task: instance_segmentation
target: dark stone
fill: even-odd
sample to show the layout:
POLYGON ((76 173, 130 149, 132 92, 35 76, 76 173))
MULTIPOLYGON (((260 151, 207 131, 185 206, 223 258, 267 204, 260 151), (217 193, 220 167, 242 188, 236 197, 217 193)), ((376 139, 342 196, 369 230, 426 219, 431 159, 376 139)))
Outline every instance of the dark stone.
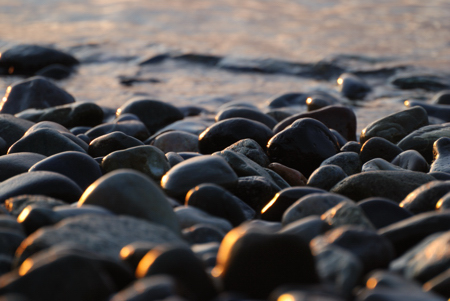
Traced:
POLYGON ((361 163, 360 158, 358 154, 354 152, 343 152, 335 155, 323 161, 320 166, 331 165, 339 166, 345 173, 345 174, 349 176, 361 172, 361 163))
POLYGON ((363 210, 359 207, 352 201, 347 200, 343 200, 333 207, 329 209, 321 215, 321 218, 331 226, 334 228, 350 225, 361 227, 370 230, 375 230, 375 228, 370 221, 365 215, 363 210))
POLYGON ((89 130, 84 133, 92 140, 93 140, 103 135, 109 134, 113 132, 117 132, 118 131, 142 141, 146 140, 150 136, 149 132, 145 126, 141 121, 131 120, 126 121, 122 121, 110 123, 104 123, 97 126, 89 130))
POLYGON ((339 77, 337 81, 339 86, 340 86, 340 90, 341 94, 351 100, 363 100, 366 95, 372 90, 370 86, 357 76, 353 74, 348 73, 344 73, 339 77))
POLYGON ((259 217, 260 213, 263 208, 273 197, 279 190, 275 189, 273 185, 267 178, 259 176, 248 176, 246 177, 240 177, 235 185, 229 189, 232 193, 251 207, 256 213, 256 217, 259 217))
POLYGON ((373 159, 378 158, 384 159, 390 163, 396 156, 400 154, 403 150, 402 148, 394 144, 383 138, 379 137, 374 137, 366 141, 362 146, 360 154, 361 163, 363 164, 373 159))
POLYGON ((409 211, 405 209, 400 207, 397 203, 385 198, 375 197, 362 200, 362 201, 357 204, 364 212, 365 215, 375 227, 377 229, 383 228, 392 224, 403 220, 412 216, 412 215, 409 211))
POLYGON ((270 163, 269 159, 265 153, 263 149, 255 140, 251 139, 242 139, 224 149, 224 150, 228 150, 243 154, 245 156, 258 164, 263 167, 267 167, 270 163))
POLYGON ((2 53, 0 60, 0 68, 10 71, 7 74, 22 75, 31 75, 44 68, 54 64, 59 64, 67 67, 71 67, 78 64, 80 62, 71 55, 58 50, 38 45, 24 44, 20 44, 9 49, 2 53))
POLYGON ((13 257, 17 249, 25 238, 26 238, 25 234, 21 231, 15 231, 11 229, 0 228, 0 256, 6 256, 13 257))
POLYGON ((448 270, 444 272, 426 282, 423 286, 424 291, 429 292, 433 292, 440 295, 445 297, 446 298, 450 298, 450 269, 446 269, 448 270))
POLYGON ((335 105, 339 102, 338 99, 327 93, 321 92, 312 92, 312 94, 309 94, 307 99, 306 100, 308 111, 312 111, 320 109, 326 107, 326 106, 335 105))
POLYGON ((7 198, 25 194, 40 194, 59 199, 69 203, 76 202, 83 192, 77 184, 67 177, 57 173, 46 171, 40 171, 38 172, 33 172, 20 174, 0 183, 0 203, 4 203, 7 198))
POLYGON ((429 172, 428 174, 432 176, 437 180, 442 181, 450 181, 450 175, 449 173, 441 172, 429 172))
POLYGON ((216 277, 221 279, 225 290, 242 293, 251 298, 266 299, 270 293, 277 287, 284 284, 313 284, 319 282, 313 257, 307 243, 290 234, 272 234, 262 229, 258 230, 254 228, 245 232, 245 224, 234 229, 226 235, 221 245, 217 258, 217 264, 212 273, 216 277))
POLYGON ((219 229, 225 233, 229 231, 233 228, 232 224, 227 220, 222 218, 213 216, 200 209, 196 208, 192 206, 179 206, 173 209, 177 217, 181 228, 185 229, 193 227, 197 225, 208 225, 213 227, 219 229))
POLYGON ((293 113, 287 110, 290 110, 287 108, 285 109, 273 109, 267 112, 266 114, 270 116, 279 122, 293 115, 293 113))
POLYGON ((317 120, 310 118, 303 118, 296 121, 289 127, 273 136, 268 143, 267 147, 267 151, 269 158, 272 162, 277 162, 300 171, 305 177, 309 177, 314 170, 326 159, 336 154, 339 150, 336 139, 324 124, 317 120))
POLYGON ((435 141, 433 145, 433 150, 434 160, 430 168, 430 172, 443 172, 450 173, 450 138, 442 137, 435 141))
POLYGON ((187 132, 179 131, 169 131, 171 132, 166 132, 159 135, 152 141, 151 145, 155 146, 165 153, 170 152, 199 152, 198 145, 198 136, 187 132))
POLYGON ((133 271, 135 271, 139 263, 142 259, 147 253, 158 245, 157 243, 153 243, 148 241, 136 241, 125 246, 121 249, 120 254, 120 259, 131 267, 133 271))
POLYGON ((426 173, 429 172, 430 167, 429 165, 423 156, 418 152, 414 150, 406 150, 401 153, 394 158, 391 163, 400 167, 408 170, 422 172, 426 173))
POLYGON ((23 228, 27 236, 34 232, 43 227, 53 225, 57 223, 63 219, 64 217, 55 212, 51 208, 47 208, 42 206, 28 205, 22 212, 18 217, 18 220, 23 228))
POLYGON ((431 100, 431 103, 437 104, 441 104, 446 105, 450 104, 450 90, 444 90, 435 94, 431 100))
POLYGON ((198 116, 202 114, 206 114, 210 113, 208 110, 202 107, 200 107, 192 105, 190 105, 186 106, 178 107, 178 109, 182 112, 183 116, 187 117, 198 116))
POLYGON ((180 110, 172 105, 161 101, 156 100, 142 99, 131 99, 123 105, 117 110, 117 114, 118 118, 121 114, 127 113, 131 113, 136 115, 145 125, 150 133, 151 135, 160 129, 176 121, 184 118, 184 117, 180 110))
POLYGON ((169 152, 165 154, 165 155, 169 163, 170 167, 171 168, 180 163, 184 161, 183 157, 182 157, 178 154, 174 152, 169 152))
POLYGON ((397 87, 401 89, 423 89, 429 91, 437 91, 450 88, 450 85, 447 79, 437 75, 421 74, 400 74, 390 79, 390 83, 397 87))
POLYGON ((270 108, 277 108, 288 107, 292 106, 305 105, 305 102, 307 98, 307 94, 305 93, 287 93, 275 97, 274 99, 270 100, 267 101, 270 108))
POLYGON ((450 192, 450 182, 433 181, 422 185, 410 193, 400 204, 401 207, 408 210, 414 214, 416 214, 435 210, 436 205, 440 198, 450 192))
POLYGON ((371 172, 366 172, 349 176, 334 186, 330 191, 336 193, 341 194, 355 201, 359 201, 371 197, 385 197, 399 203, 413 190, 424 184, 435 180, 433 177, 423 173, 410 171, 375 171, 371 172))
POLYGON ((362 146, 369 138, 377 137, 381 137, 395 144, 397 143, 406 136, 415 130, 428 125, 428 117, 427 112, 421 107, 416 106, 409 109, 388 115, 371 123, 362 130, 360 137, 360 142, 362 146))
POLYGON ((183 201, 187 192, 192 188, 203 183, 212 183, 227 187, 233 186, 237 182, 238 177, 226 161, 222 157, 216 156, 199 156, 201 157, 192 158, 184 161, 171 168, 162 179, 161 184, 162 187, 168 195, 179 199, 183 201))
POLYGON ((30 172, 37 171, 50 171, 62 174, 73 180, 83 191, 91 184, 100 177, 102 176, 102 172, 97 162, 88 155, 80 152, 69 151, 56 154, 42 160, 31 166, 29 170, 30 172))
POLYGON ((342 180, 347 177, 347 175, 340 166, 334 165, 322 165, 315 170, 308 179, 307 186, 323 189, 328 191, 338 183, 342 180))
POLYGON ((434 117, 445 122, 449 122, 450 120, 449 113, 450 115, 450 107, 447 105, 431 104, 419 101, 413 101, 409 100, 404 102, 407 107, 413 107, 415 106, 423 108, 426 112, 427 113, 427 117, 434 117))
POLYGON ((265 125, 259 122, 243 118, 230 118, 216 123, 209 127, 202 133, 200 134, 198 143, 199 149, 202 154, 210 154, 217 151, 220 151, 241 139, 250 138, 254 140, 265 150, 267 143, 272 136, 273 135, 272 130, 265 125))
POLYGON ((341 147, 341 152, 354 152, 358 154, 360 153, 361 148, 361 144, 355 141, 348 141, 345 145, 341 147))
POLYGON ((220 229, 209 225, 198 224, 191 227, 183 229, 182 234, 183 238, 191 245, 200 244, 204 244, 214 242, 220 243, 223 239, 226 233, 220 229))
MULTIPOLYGON (((83 135, 93 127, 87 126, 77 126, 72 128, 71 127, 70 132, 73 134, 78 136, 79 135, 83 135)), ((86 134, 85 136, 87 137, 86 134)))
POLYGON ((176 121, 160 129, 145 142, 149 144, 151 139, 165 132, 172 131, 181 131, 193 134, 198 136, 209 126, 212 124, 213 120, 209 119, 197 118, 199 119, 194 119, 182 120, 176 121))
POLYGON ((335 137, 337 141, 339 149, 340 148, 346 144, 348 142, 340 133, 335 130, 330 128, 329 130, 335 137))
POLYGON ((54 64, 47 66, 36 72, 36 75, 56 80, 60 80, 68 78, 72 73, 73 69, 60 64, 54 64))
POLYGON ((99 137, 92 140, 89 145, 88 154, 94 157, 102 157, 107 155, 115 151, 122 150, 137 146, 144 145, 141 141, 133 137, 127 135, 122 132, 116 131, 99 137))
POLYGON ((271 170, 278 174, 286 182, 291 186, 306 186, 307 180, 307 178, 297 170, 293 169, 279 163, 274 162, 276 163, 270 163, 268 167, 271 170))
POLYGON ((99 125, 102 121, 104 116, 103 111, 97 104, 87 102, 75 103, 52 107, 44 109, 28 109, 17 114, 15 116, 21 118, 35 122, 48 121, 52 121, 60 124, 67 128, 71 128, 79 126, 86 126, 91 127, 99 125))
POLYGON ((83 153, 87 153, 80 145, 72 140, 78 139, 71 134, 64 135, 64 134, 56 130, 48 128, 43 128, 34 131, 26 135, 11 146, 7 154, 26 152, 30 152, 44 155, 45 156, 52 156, 52 155, 67 151, 75 151, 83 153))
POLYGON ((36 108, 40 109, 45 108, 72 103, 76 101, 73 96, 44 78, 40 77, 33 77, 26 80, 15 83, 7 88, 0 110, 2 113, 15 114, 30 108, 36 108))
POLYGON ((332 105, 334 106, 328 106, 321 109, 310 112, 300 113, 287 118, 277 124, 273 129, 275 134, 279 133, 290 125, 295 121, 301 118, 313 118, 323 123, 326 127, 334 129, 338 132, 348 141, 356 141, 356 116, 352 109, 348 107, 342 106, 332 105))
POLYGON ((208 301, 212 299, 217 293, 212 281, 207 275, 199 258, 187 247, 174 245, 163 245, 156 247, 147 253, 140 262, 136 270, 136 276, 140 278, 163 274, 172 276, 183 284, 187 291, 190 300, 208 301))
POLYGON ((9 198, 5 201, 5 205, 6 209, 10 212, 12 216, 17 217, 27 206, 32 205, 36 208, 39 207, 51 209, 57 206, 67 205, 67 203, 60 200, 42 195, 21 195, 9 198))
POLYGON ((361 172, 378 171, 404 171, 404 169, 385 160, 381 158, 376 158, 370 160, 363 164, 361 171, 361 172))
POLYGON ((202 184, 192 189, 187 193, 185 205, 196 207, 212 215, 224 218, 230 221, 233 226, 238 226, 243 222, 252 219, 255 214, 254 210, 237 197, 221 187, 214 184, 202 184))
POLYGON ((450 230, 450 214, 448 211, 438 212, 428 212, 419 214, 390 225, 386 227, 379 229, 378 233, 391 241, 396 251, 396 255, 399 256, 426 237, 437 232, 450 230))
POLYGON ((321 235, 332 229, 330 225, 322 220, 319 216, 312 215, 307 217, 299 219, 284 226, 279 232, 280 233, 291 234, 296 236, 306 243, 308 243, 313 239, 319 235, 321 235))
POLYGON ((29 168, 40 161, 46 158, 46 156, 40 154, 28 152, 21 152, 23 153, 18 153, 0 156, 0 182, 4 181, 10 178, 19 174, 28 172, 29 168))
POLYGON ((271 117, 257 110, 246 108, 233 107, 219 111, 215 117, 216 122, 218 122, 227 119, 239 117, 248 119, 260 122, 264 124, 271 129, 277 124, 277 121, 271 117))

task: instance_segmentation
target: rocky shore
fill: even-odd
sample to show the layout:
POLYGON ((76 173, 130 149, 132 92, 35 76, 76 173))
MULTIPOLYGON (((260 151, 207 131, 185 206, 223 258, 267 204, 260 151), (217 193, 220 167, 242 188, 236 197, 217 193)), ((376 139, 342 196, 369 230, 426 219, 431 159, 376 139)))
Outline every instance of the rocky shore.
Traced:
MULTIPOLYGON (((70 80, 80 64, 80 60, 69 53, 37 45, 17 45, 0 55, 0 74, 5 78, 20 76, 19 80, 6 89, 0 111, 0 300, 134 300, 191 300, 354 301, 446 300, 450 298, 450 93, 450 75, 419 72, 410 65, 359 70, 350 68, 345 57, 309 64, 275 60, 243 60, 200 54, 161 54, 140 62, 139 68, 176 62, 239 73, 293 75, 317 81, 338 81, 338 91, 318 89, 303 93, 286 93, 267 101, 264 109, 247 102, 227 102, 212 110, 198 105, 180 106, 146 97, 133 98, 112 110, 92 102, 80 102, 57 84, 60 79, 70 80), (406 95, 405 91, 419 92, 429 99, 410 98, 401 109, 361 125, 357 114, 359 103, 369 95, 406 95)), ((139 73, 118 79, 122 85, 147 84, 158 80, 139 73)))

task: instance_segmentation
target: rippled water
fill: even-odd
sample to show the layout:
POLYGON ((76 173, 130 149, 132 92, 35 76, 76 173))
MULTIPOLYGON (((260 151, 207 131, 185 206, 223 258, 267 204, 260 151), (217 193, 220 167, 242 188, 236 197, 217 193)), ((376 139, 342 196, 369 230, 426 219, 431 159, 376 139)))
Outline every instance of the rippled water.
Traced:
MULTIPOLYGON (((450 1, 388 0, 341 1, 331 0, 246 0, 158 0, 149 1, 127 0, 0 0, 0 46, 6 48, 17 43, 32 43, 47 44, 72 53, 83 62, 75 75, 59 84, 81 101, 93 101, 103 106, 116 108, 134 95, 145 95, 179 105, 191 104, 204 106, 212 110, 229 101, 248 101, 266 110, 267 100, 278 94, 289 92, 303 92, 313 88, 337 90, 335 81, 318 81, 302 77, 276 74, 238 73, 196 64, 169 61, 162 64, 139 68, 138 63, 155 55, 170 52, 210 54, 220 56, 280 59, 295 62, 314 62, 340 54, 356 54, 379 59, 373 62, 349 60, 347 65, 357 68, 376 68, 387 66, 412 65, 442 72, 450 72, 450 1), (154 79, 158 83, 140 83, 130 86, 120 85, 119 76, 136 76, 154 79)), ((358 118, 358 129, 384 115, 403 109, 402 100, 411 97, 427 99, 433 94, 422 90, 400 91, 382 83, 364 102, 359 102, 355 108, 358 118)), ((0 78, 0 94, 10 84, 19 79, 15 77, 0 78)))

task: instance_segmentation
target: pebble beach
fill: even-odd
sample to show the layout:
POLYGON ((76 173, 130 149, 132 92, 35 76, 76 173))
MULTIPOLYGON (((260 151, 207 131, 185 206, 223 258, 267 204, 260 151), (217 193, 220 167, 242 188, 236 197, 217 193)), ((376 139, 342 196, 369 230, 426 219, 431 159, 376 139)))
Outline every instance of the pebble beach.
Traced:
POLYGON ((0 1, 0 283, 0 301, 65 300, 265 301, 444 301, 450 299, 450 34, 450 5, 445 1, 363 1, 233 1, 106 1, 0 1))

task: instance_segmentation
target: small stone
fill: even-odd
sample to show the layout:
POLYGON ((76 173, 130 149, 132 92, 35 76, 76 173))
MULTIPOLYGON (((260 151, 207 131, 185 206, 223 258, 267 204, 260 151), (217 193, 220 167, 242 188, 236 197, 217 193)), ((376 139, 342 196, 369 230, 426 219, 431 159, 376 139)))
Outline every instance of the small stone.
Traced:
POLYGON ((449 113, 450 115, 450 107, 446 105, 443 105, 426 103, 422 101, 416 101, 408 100, 404 102, 404 103, 406 107, 414 107, 414 106, 423 108, 426 111, 428 119, 431 123, 436 123, 449 122, 450 120, 449 113), (433 119, 436 119, 441 122, 433 122, 433 119))
POLYGON ((173 152, 199 152, 198 143, 198 136, 193 134, 181 131, 170 131, 172 132, 167 132, 159 135, 153 140, 152 145, 160 149, 165 153, 172 151, 173 152))
POLYGON ((218 122, 227 119, 239 117, 248 119, 260 122, 264 124, 271 129, 277 124, 277 121, 271 117, 263 113, 258 110, 247 108, 232 107, 219 111, 215 117, 216 122, 218 122))
POLYGON ((335 165, 340 167, 345 173, 345 174, 349 176, 361 172, 361 163, 360 158, 358 154, 354 152, 341 152, 323 161, 320 166, 329 165, 335 165))
POLYGON ((360 153, 361 146, 360 143, 359 143, 355 141, 348 141, 345 145, 341 147, 341 152, 354 152, 358 154, 360 153))
POLYGON ((199 149, 202 154, 210 154, 217 151, 220 151, 241 139, 250 138, 254 140, 265 150, 267 143, 272 136, 273 135, 272 130, 265 125, 259 122, 243 118, 231 118, 220 121, 207 128, 204 132, 200 134, 198 143, 199 149))
POLYGON ((321 215, 321 218, 331 226, 335 228, 345 225, 350 225, 362 227, 369 230, 375 230, 375 228, 368 218, 365 216, 364 211, 353 202, 346 200, 348 201, 343 201, 334 206, 321 215))
POLYGON ((102 169, 107 173, 111 172, 118 169, 131 169, 139 171, 153 179, 155 181, 159 183, 162 177, 170 168, 169 162, 161 150, 153 146, 145 145, 132 147, 122 150, 114 151, 103 158, 101 165, 102 169))
POLYGON ((75 102, 74 97, 51 82, 42 77, 33 77, 26 80, 18 82, 7 88, 0 110, 2 113, 15 114, 30 108, 39 108, 37 109, 52 107, 71 103, 75 102))
POLYGON ((429 164, 427 162, 423 156, 418 152, 415 150, 406 150, 401 153, 394 158, 391 163, 400 167, 408 170, 421 172, 428 173, 430 168, 429 164))
POLYGON ((36 72, 36 75, 39 76, 56 80, 60 80, 68 78, 72 73, 73 72, 72 68, 70 68, 60 64, 53 64, 48 66, 47 66, 36 72))
POLYGON ((440 138, 434 142, 433 147, 434 160, 430 168, 430 172, 443 172, 450 173, 450 138, 444 137, 440 138))
POLYGON ((377 158, 367 161, 362 167, 361 172, 380 171, 403 171, 404 169, 385 160, 381 158, 377 158))
POLYGON ((244 155, 261 166, 266 168, 270 163, 269 159, 262 148, 255 140, 247 138, 248 139, 243 139, 231 145, 223 150, 228 150, 243 154, 244 155))
POLYGON ((308 180, 307 185, 308 186, 319 188, 328 191, 338 183, 342 180, 348 176, 342 169, 342 168, 336 165, 323 165, 316 169, 311 175, 308 180))
POLYGON ((280 95, 274 97, 274 99, 270 100, 267 101, 269 107, 272 108, 278 108, 296 106, 301 105, 305 105, 305 102, 307 98, 307 94, 305 93, 288 93, 280 95))
POLYGON ((370 160, 377 158, 381 158, 386 160, 386 161, 390 162, 398 155, 404 150, 396 145, 383 138, 379 137, 373 137, 364 143, 361 148, 360 157, 362 164, 366 163, 370 160))
POLYGON ((340 88, 341 94, 351 100, 363 100, 366 95, 372 90, 371 87, 360 78, 353 74, 348 73, 344 73, 339 77, 337 81, 340 88))
POLYGON ((165 156, 167 159, 169 163, 170 167, 171 168, 185 160, 177 153, 173 152, 169 152, 165 154, 165 156))
POLYGON ((399 206, 397 203, 385 198, 370 198, 363 200, 357 204, 364 212, 365 216, 369 219, 376 229, 386 227, 392 224, 403 220, 412 216, 413 214, 407 210, 399 206))
POLYGON ((191 206, 180 206, 173 209, 178 219, 181 228, 184 229, 192 227, 201 224, 210 225, 221 230, 225 233, 229 231, 233 228, 232 224, 227 220, 223 218, 213 216, 202 210, 191 206))
POLYGON ((201 117, 195 119, 191 118, 186 120, 181 120, 171 123, 157 131, 152 137, 169 131, 181 131, 193 134, 197 136, 201 134, 206 128, 212 124, 213 120, 201 117))
POLYGON ((390 83, 397 87, 401 89, 423 89, 429 91, 437 91, 450 88, 450 84, 449 84, 447 79, 442 77, 438 75, 422 74, 411 74, 407 73, 405 74, 401 74, 393 77, 389 79, 390 83))
POLYGON ((32 205, 35 207, 39 207, 51 209, 57 206, 67 205, 68 204, 60 200, 42 195, 21 195, 9 198, 5 201, 5 205, 6 209, 10 212, 12 216, 17 217, 27 206, 32 205))
POLYGON ((325 233, 332 228, 318 216, 310 215, 310 216, 302 218, 290 223, 282 228, 279 233, 291 234, 295 235, 299 238, 308 243, 317 236, 325 233))
POLYGON ((150 133, 145 126, 141 121, 133 120, 128 120, 124 121, 121 121, 109 123, 104 123, 97 126, 89 130, 85 133, 89 138, 89 139, 93 140, 101 136, 115 132, 121 132, 127 135, 135 138, 141 141, 145 140, 149 137, 150 133))
POLYGON ((183 238, 191 245, 204 244, 214 242, 220 243, 223 239, 226 233, 215 227, 208 225, 197 224, 191 227, 183 229, 182 234, 183 238))
POLYGON ((422 185, 410 193, 399 205, 401 207, 415 214, 431 211, 435 210, 437 202, 445 195, 450 192, 450 181, 433 181, 422 185))
POLYGON ((438 210, 443 211, 447 209, 450 209, 450 193, 448 193, 446 194, 440 198, 436 204, 436 210, 438 210))
POLYGON ((19 174, 27 172, 33 165, 46 158, 46 156, 40 154, 28 152, 22 152, 18 153, 0 156, 0 181, 4 181, 10 178, 19 174))
POLYGON ((92 140, 89 145, 88 154, 95 158, 96 157, 102 157, 107 155, 115 151, 122 150, 137 146, 144 145, 141 141, 133 137, 127 135, 122 132, 116 131, 99 137, 92 140))
POLYGON ((15 117, 9 114, 0 114, 0 136, 6 143, 6 148, 8 148, 23 136, 25 133, 34 123, 24 119, 15 117))
POLYGON ((294 169, 288 167, 282 164, 274 162, 269 164, 268 168, 272 170, 282 177, 290 186, 306 186, 307 180, 308 179, 304 176, 298 171, 294 169))
POLYGON ((438 104, 442 104, 446 105, 450 104, 450 90, 444 90, 435 94, 431 100, 431 103, 438 104))
POLYGON ((265 177, 257 176, 249 176, 245 177, 240 177, 235 185, 231 188, 228 189, 235 195, 251 207, 256 213, 256 217, 260 217, 259 216, 263 208, 273 197, 280 189, 274 187, 273 183, 265 177))
POLYGON ((331 105, 335 105, 339 102, 338 99, 327 93, 323 93, 313 92, 313 94, 310 94, 306 100, 306 104, 308 109, 308 111, 312 111, 320 109, 331 105))

